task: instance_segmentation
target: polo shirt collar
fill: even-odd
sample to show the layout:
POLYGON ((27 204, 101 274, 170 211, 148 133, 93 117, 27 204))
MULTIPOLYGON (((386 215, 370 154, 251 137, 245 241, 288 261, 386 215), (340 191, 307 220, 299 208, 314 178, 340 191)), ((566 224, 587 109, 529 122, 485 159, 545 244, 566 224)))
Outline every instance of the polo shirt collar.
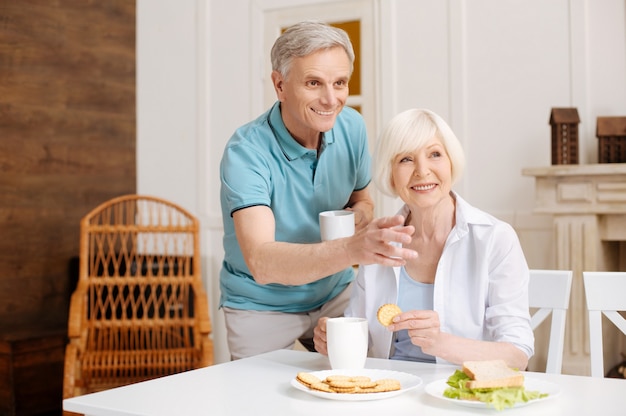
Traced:
MULTIPOLYGON (((282 119, 280 106, 280 102, 278 100, 270 110, 268 120, 276 139, 284 154, 289 160, 294 160, 299 158, 310 152, 313 149, 308 149, 298 143, 291 135, 288 131, 282 119)), ((329 144, 334 142, 334 134, 332 128, 331 130, 322 134, 322 149, 329 144)))

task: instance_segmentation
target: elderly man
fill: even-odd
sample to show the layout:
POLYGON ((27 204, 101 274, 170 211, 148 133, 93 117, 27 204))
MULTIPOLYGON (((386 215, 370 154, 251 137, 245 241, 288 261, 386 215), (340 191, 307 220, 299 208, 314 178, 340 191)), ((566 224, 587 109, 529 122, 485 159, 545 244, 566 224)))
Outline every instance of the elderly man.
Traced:
POLYGON ((287 29, 276 41, 271 52, 272 80, 278 100, 270 109, 259 117, 237 129, 226 145, 220 167, 225 256, 220 276, 221 302, 227 329, 228 346, 233 360, 281 348, 291 348, 297 340, 313 351, 313 330, 320 316, 342 316, 348 302, 350 285, 354 278, 353 265, 377 263, 392 266, 403 265, 405 258, 416 257, 416 252, 389 244, 409 242, 413 227, 404 227, 402 216, 373 220, 373 203, 368 188, 371 177, 366 131, 363 119, 357 111, 345 106, 349 93, 348 85, 353 68, 354 56, 352 44, 344 31, 319 22, 302 22, 287 29), (354 236, 320 242, 318 213, 334 209, 349 209, 355 212, 355 232, 354 236))

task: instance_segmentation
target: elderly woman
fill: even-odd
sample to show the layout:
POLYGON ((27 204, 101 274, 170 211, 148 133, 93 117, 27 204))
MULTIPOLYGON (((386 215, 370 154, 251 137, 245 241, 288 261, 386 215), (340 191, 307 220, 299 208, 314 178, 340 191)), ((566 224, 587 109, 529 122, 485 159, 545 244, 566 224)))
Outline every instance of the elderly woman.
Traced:
MULTIPOLYGON (((413 109, 401 113, 392 119, 382 134, 374 159, 374 180, 379 189, 390 196, 400 197, 405 204, 399 213, 407 225, 415 228, 411 242, 403 246, 418 252, 417 258, 407 260, 403 267, 390 267, 374 264, 360 267, 346 315, 368 318, 370 337, 369 355, 373 357, 432 362, 446 362, 458 364, 468 360, 503 359, 511 367, 525 369, 534 351, 534 338, 530 323, 528 300, 529 270, 516 233, 510 225, 470 205, 451 189, 464 169, 464 152, 458 139, 442 118, 427 109, 413 109), (377 321, 377 309, 387 303, 396 303, 404 312, 394 318, 392 324, 386 328, 377 321)), ((325 326, 326 319, 321 317, 315 330, 315 347, 320 353, 327 354, 325 326)))

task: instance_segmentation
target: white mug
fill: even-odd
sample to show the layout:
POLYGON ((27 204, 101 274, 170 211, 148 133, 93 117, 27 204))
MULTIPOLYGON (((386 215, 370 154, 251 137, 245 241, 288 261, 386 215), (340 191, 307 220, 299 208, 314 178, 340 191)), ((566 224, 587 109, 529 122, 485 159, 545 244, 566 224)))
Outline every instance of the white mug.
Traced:
POLYGON ((368 324, 367 319, 363 318, 349 317, 340 317, 336 318, 329 318, 326 323, 327 349, 331 367, 334 370, 338 369, 355 370, 364 368, 368 350, 368 324))
POLYGON ((322 241, 332 240, 335 239, 352 236, 355 231, 354 216, 354 211, 344 210, 332 210, 321 212, 319 215, 320 233, 322 241))

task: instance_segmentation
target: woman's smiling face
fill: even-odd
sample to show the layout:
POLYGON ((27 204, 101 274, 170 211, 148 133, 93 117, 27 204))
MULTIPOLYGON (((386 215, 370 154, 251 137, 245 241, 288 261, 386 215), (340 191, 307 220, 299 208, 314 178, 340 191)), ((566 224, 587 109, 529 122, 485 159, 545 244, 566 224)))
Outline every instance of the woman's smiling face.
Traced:
POLYGON ((413 151, 396 155, 392 163, 392 181, 393 187, 399 197, 410 207, 421 208, 432 207, 445 198, 449 198, 452 184, 452 168, 450 160, 444 146, 439 138, 433 136, 424 146, 413 151))

